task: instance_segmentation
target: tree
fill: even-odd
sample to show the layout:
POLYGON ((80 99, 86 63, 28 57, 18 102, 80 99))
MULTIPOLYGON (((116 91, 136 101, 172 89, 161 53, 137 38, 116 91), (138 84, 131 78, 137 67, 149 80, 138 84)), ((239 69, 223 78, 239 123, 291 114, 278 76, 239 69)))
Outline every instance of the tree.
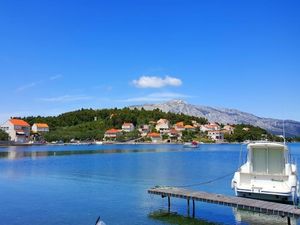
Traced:
POLYGON ((9 135, 4 131, 0 129, 0 141, 8 141, 9 139, 9 135))

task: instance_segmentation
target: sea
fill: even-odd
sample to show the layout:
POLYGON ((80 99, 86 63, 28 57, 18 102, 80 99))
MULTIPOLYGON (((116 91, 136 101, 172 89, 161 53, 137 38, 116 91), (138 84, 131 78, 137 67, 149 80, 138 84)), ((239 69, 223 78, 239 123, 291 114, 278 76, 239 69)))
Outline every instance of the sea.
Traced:
MULTIPOLYGON (((234 196, 234 192, 231 188, 231 180, 234 172, 246 160, 246 145, 238 144, 202 144, 197 149, 185 148, 181 145, 171 144, 158 145, 134 144, 110 144, 108 145, 56 145, 5 147, 0 147, 0 225, 94 225, 98 217, 108 225, 150 225, 173 224, 186 224, 175 219, 166 220, 152 215, 163 212, 167 209, 167 199, 147 194, 147 190, 155 186, 173 186, 234 196)), ((192 224, 287 224, 286 218, 277 217, 243 211, 238 211, 230 207, 198 202, 196 202, 196 218, 192 224)), ((171 208, 172 214, 183 217, 183 222, 187 214, 187 205, 185 200, 179 199, 171 199, 171 208)), ((288 146, 297 163, 300 159, 300 143, 293 143, 288 146)), ((300 224, 300 221, 293 219, 291 224, 300 224)))

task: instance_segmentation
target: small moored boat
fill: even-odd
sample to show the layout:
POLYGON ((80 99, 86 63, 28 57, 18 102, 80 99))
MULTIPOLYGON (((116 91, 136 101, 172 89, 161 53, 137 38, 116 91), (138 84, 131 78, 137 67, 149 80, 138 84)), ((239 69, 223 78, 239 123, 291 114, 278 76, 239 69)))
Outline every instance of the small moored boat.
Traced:
POLYGON ((191 141, 193 142, 184 143, 183 147, 186 148, 198 148, 199 146, 199 144, 195 141, 191 141))
POLYGON ((269 142, 257 142, 248 144, 247 149, 248 149, 247 162, 241 166, 235 174, 232 180, 232 187, 235 191, 236 196, 259 199, 293 204, 297 204, 299 195, 299 184, 297 176, 297 168, 295 164, 291 163, 291 160, 289 156, 288 148, 285 144, 269 142))

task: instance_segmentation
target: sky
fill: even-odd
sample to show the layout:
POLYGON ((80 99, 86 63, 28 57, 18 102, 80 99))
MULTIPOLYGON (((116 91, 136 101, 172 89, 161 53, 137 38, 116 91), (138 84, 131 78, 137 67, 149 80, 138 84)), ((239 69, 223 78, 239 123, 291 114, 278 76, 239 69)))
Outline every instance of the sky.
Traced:
POLYGON ((8 1, 0 0, 0 82, 1 86, 0 109, 0 124, 12 116, 45 115, 55 115, 65 112, 82 108, 106 108, 162 102, 174 99, 181 99, 192 104, 231 108, 251 113, 263 117, 300 120, 300 12, 300 1, 258 0, 235 1, 231 0, 218 1, 214 0, 148 0, 126 1, 78 0, 8 1))

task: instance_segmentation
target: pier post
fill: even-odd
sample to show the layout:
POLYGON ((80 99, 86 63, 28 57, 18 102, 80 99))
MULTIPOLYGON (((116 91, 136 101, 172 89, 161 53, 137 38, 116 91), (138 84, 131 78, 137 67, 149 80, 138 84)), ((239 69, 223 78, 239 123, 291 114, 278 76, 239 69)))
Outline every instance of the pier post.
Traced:
POLYGON ((189 218, 190 216, 190 198, 187 198, 187 212, 189 218))
POLYGON ((288 225, 291 225, 291 221, 289 215, 287 218, 288 225))
POLYGON ((170 213, 171 202, 170 201, 170 196, 168 196, 168 213, 170 213))
POLYGON ((195 218, 195 200, 193 198, 193 213, 192 217, 195 218))

